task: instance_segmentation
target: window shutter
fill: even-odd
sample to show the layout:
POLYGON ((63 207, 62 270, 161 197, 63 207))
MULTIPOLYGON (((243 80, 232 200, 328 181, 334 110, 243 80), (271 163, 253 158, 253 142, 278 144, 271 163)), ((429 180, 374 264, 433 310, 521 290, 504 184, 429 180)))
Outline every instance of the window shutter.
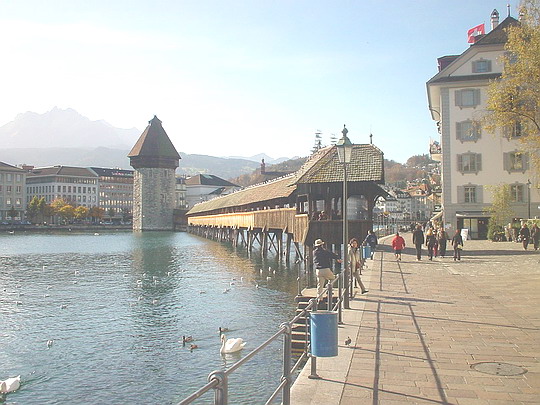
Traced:
POLYGON ((476 187, 476 202, 479 203, 483 203, 483 186, 481 185, 477 186, 476 187))
POLYGON ((472 73, 478 73, 478 63, 477 61, 473 61, 472 64, 472 73))
POLYGON ((475 136, 475 138, 476 140, 481 138, 482 130, 482 128, 480 124, 481 123, 475 122, 474 121, 473 125, 475 136))
POLYGON ((462 128, 462 122, 456 122, 456 138, 457 140, 461 140, 463 139, 462 128))
POLYGON ((457 106, 461 106, 462 104, 462 91, 460 90, 456 90, 455 93, 455 105, 457 106))
POLYGON ((459 172, 463 172, 463 171, 462 155, 458 153, 457 157, 457 169, 459 172))
POLYGON ((508 171, 510 171, 510 154, 506 152, 504 153, 503 154, 503 170, 508 171))
POLYGON ((465 199, 465 197, 464 186, 457 186, 457 203, 461 203, 460 204, 464 203, 465 199))
POLYGON ((523 172, 524 172, 529 169, 529 154, 527 153, 522 153, 521 156, 522 160, 522 164, 523 172))
POLYGON ((480 96, 480 89, 474 89, 474 104, 475 106, 480 104, 481 103, 480 96))
POLYGON ((492 70, 492 62, 493 61, 489 60, 487 62, 487 72, 491 72, 492 70))
POLYGON ((476 154, 476 170, 477 172, 482 170, 482 155, 480 154, 476 154))

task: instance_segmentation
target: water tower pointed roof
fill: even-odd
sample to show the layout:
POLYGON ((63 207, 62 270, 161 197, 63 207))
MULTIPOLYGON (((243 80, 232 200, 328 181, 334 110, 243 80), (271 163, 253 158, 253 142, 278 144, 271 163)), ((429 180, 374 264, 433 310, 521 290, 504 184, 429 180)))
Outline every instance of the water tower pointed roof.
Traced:
POLYGON ((130 159, 130 163, 134 168, 143 167, 178 167, 178 160, 181 158, 164 129, 159 119, 154 116, 128 155, 130 159))

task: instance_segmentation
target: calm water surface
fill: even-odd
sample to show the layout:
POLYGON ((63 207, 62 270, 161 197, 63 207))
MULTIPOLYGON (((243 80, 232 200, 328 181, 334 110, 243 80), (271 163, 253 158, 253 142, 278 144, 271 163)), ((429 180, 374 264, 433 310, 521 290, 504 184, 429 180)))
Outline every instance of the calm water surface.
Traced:
MULTIPOLYGON (((213 370, 229 367, 276 332, 279 324, 294 316, 295 272, 281 267, 274 261, 261 263, 244 257, 227 246, 183 233, 151 233, 135 234, 127 232, 106 234, 32 235, 0 235, 0 379, 21 374, 22 389, 7 396, 5 404, 175 404, 206 383, 208 374, 213 370), (220 356, 219 326, 230 328, 229 337, 241 337, 248 342, 243 352, 235 355, 220 356), (192 335, 199 348, 192 351, 182 345, 182 335, 192 335), (271 280, 267 280, 269 265, 278 270, 271 280), (47 340, 54 340, 52 347, 47 347, 47 340)), ((230 404, 263 404, 280 380, 282 351, 280 344, 276 344, 235 373, 230 380, 231 387, 230 404)), ((211 403, 211 393, 194 403, 211 403)))

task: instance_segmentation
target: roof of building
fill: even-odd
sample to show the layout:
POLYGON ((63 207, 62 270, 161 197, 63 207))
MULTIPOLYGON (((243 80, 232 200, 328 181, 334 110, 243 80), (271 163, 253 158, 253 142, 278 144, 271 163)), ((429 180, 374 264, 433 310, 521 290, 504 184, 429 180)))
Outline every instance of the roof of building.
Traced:
MULTIPOLYGON (((298 171, 289 175, 245 188, 236 192, 195 205, 188 213, 188 215, 212 211, 220 209, 238 206, 244 206, 255 203, 290 197, 295 191, 298 184, 343 182, 343 164, 339 163, 336 146, 329 146, 318 151, 311 156, 298 171)), ((353 149, 352 160, 348 167, 348 181, 353 182, 369 181, 379 183, 384 183, 383 152, 373 145, 354 145, 353 149)))
POLYGON ((15 166, 10 165, 6 163, 0 161, 0 170, 5 171, 21 172, 25 172, 24 170, 15 166))
POLYGON ((133 177, 134 173, 134 170, 123 169, 115 168, 106 168, 93 167, 89 168, 92 169, 98 176, 119 177, 133 177))
POLYGON ((506 28, 513 26, 520 25, 519 21, 510 16, 507 17, 491 31, 480 38, 476 40, 472 47, 484 45, 502 44, 506 43, 508 38, 506 28))
POLYGON ((155 115, 154 117, 141 135, 127 156, 131 158, 138 157, 162 157, 180 159, 180 156, 163 128, 159 119, 155 115))
POLYGON ((46 167, 40 168, 35 168, 27 174, 30 176, 48 176, 52 175, 57 176, 62 176, 85 177, 97 177, 97 175, 88 168, 57 165, 57 166, 46 167))
POLYGON ((199 174, 186 179, 185 182, 186 185, 200 185, 215 186, 222 187, 220 186, 231 187, 239 187, 232 183, 217 176, 208 174, 199 174))

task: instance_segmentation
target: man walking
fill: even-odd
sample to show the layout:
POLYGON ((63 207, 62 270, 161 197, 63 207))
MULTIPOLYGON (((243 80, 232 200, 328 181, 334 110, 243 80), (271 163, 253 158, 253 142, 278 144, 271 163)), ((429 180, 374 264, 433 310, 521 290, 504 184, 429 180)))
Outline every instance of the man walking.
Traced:
POLYGON ((326 281, 333 281, 336 277, 331 270, 331 260, 333 259, 337 261, 338 263, 342 263, 342 261, 338 255, 324 248, 325 243, 322 239, 317 239, 314 244, 315 247, 313 251, 313 261, 315 266, 317 279, 317 297, 321 294, 324 288, 326 281))
POLYGON ((415 245, 416 251, 417 260, 419 261, 421 260, 422 246, 424 244, 425 240, 421 225, 417 225, 416 229, 413 233, 413 244, 415 245))

